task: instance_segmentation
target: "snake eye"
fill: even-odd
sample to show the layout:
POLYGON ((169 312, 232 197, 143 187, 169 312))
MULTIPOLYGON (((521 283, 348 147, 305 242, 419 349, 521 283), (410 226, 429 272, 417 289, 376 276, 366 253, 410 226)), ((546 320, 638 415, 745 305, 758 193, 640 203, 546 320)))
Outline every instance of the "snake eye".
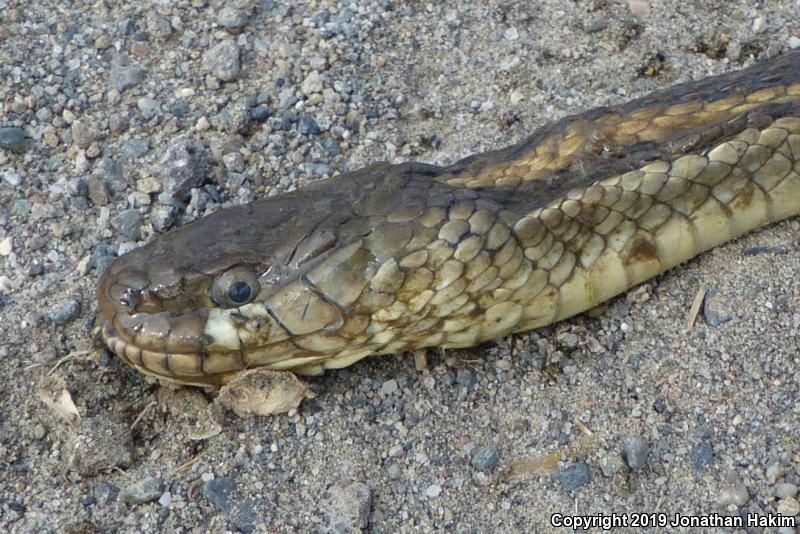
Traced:
POLYGON ((246 267, 236 267, 227 271, 215 279, 212 285, 210 292, 211 297, 214 302, 221 307, 226 308, 231 308, 240 306, 251 302, 258 293, 260 288, 258 281, 252 270, 246 267))

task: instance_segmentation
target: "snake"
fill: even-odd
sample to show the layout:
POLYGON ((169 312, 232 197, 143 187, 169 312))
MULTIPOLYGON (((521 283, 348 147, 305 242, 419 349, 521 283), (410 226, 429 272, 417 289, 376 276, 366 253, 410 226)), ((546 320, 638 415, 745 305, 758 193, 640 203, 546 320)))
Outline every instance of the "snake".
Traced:
POLYGON ((220 387, 253 367, 311 375, 350 365, 366 357, 432 348, 465 348, 560 321, 597 306, 632 287, 744 233, 800 213, 800 50, 790 51, 744 69, 672 86, 624 103, 591 109, 546 125, 513 146, 473 155, 444 166, 413 162, 375 165, 315 182, 297 190, 217 210, 115 258, 98 281, 98 327, 106 347, 142 373, 181 384, 220 387))

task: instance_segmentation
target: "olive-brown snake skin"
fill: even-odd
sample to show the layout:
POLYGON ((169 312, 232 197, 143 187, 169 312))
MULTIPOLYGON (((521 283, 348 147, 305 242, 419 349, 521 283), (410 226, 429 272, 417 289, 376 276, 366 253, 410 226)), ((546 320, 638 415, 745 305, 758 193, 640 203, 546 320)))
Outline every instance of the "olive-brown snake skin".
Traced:
POLYGON ((543 127, 525 141, 505 149, 472 156, 445 167, 414 163, 380 164, 313 184, 306 189, 221 210, 118 257, 99 281, 98 297, 103 339, 113 352, 144 373, 180 383, 221 386, 242 370, 256 366, 312 374, 352 364, 363 357, 433 347, 464 347, 548 324, 582 312, 706 250, 763 225, 800 213, 800 51, 794 51, 743 70, 681 85, 617 106, 595 109, 543 127))

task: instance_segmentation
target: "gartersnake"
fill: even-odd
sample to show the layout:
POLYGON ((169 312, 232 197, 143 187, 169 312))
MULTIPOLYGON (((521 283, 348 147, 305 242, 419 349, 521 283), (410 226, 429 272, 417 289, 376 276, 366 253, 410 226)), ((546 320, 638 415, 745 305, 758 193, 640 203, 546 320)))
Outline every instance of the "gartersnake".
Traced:
POLYGON ((144 373, 186 384, 221 385, 244 369, 257 366, 308 374, 349 365, 364 357, 431 347, 465 347, 557 321, 584 311, 673 266, 748 231, 800 212, 800 50, 740 71, 673 87, 621 105, 590 110, 541 128, 527 140, 505 149, 472 156, 445 167, 414 163, 380 164, 313 184, 305 189, 218 211, 117 258, 100 279, 98 295, 103 340, 115 353, 144 373))

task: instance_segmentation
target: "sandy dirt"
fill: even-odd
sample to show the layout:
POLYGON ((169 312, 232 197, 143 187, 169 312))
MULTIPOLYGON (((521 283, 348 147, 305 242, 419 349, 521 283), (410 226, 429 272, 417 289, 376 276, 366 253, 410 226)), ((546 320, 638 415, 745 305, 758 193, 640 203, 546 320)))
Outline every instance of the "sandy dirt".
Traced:
MULTIPOLYGON (((215 396, 191 388, 173 389, 139 376, 96 342, 94 286, 112 257, 223 205, 242 203, 381 160, 442 163, 521 140, 542 124, 591 107, 624 101, 670 85, 746 66, 800 44, 800 1, 516 1, 210 2, 206 0, 74 3, 0 1, 0 228, 0 532, 570 532, 552 523, 553 515, 608 515, 671 522, 675 515, 775 519, 776 512, 799 522, 800 448, 800 302, 798 220, 789 220, 731 242, 630 291, 595 313, 469 350, 431 351, 427 369, 418 372, 410 355, 375 358, 309 381, 318 396, 288 415, 243 419, 211 402, 215 396), (162 195, 166 149, 184 138, 196 141, 208 158, 207 180, 176 203, 162 195), (38 396, 67 389, 80 415, 80 425, 66 424, 38 396), (702 287, 711 289, 692 329, 685 328, 692 301, 702 287)), ((797 532, 789 525, 707 530, 728 532, 797 532)), ((692 528, 628 528, 613 531, 698 531, 692 528)))

